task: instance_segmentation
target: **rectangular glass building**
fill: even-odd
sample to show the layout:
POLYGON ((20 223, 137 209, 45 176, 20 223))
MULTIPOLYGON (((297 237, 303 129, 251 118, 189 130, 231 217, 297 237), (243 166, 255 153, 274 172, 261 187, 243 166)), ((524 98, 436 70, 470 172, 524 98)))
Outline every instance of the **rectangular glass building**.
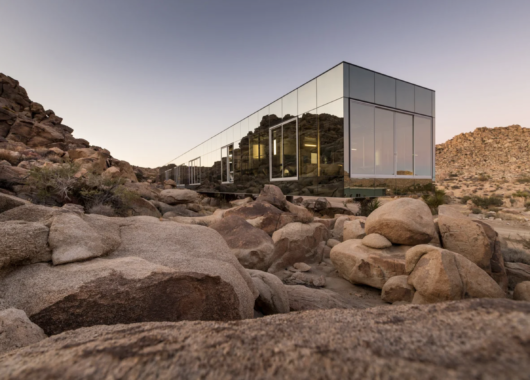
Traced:
POLYGON ((435 91, 347 63, 343 62, 186 152, 161 169, 161 180, 173 179, 180 187, 191 188, 204 193, 257 194, 265 184, 274 183, 287 195, 345 196, 357 198, 417 193, 430 190, 434 179, 435 149, 435 91))

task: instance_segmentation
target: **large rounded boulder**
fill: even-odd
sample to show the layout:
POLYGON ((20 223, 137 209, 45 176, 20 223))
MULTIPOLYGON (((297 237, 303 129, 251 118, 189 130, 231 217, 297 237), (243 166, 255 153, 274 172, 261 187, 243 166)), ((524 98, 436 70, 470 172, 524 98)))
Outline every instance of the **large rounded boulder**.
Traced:
POLYGON ((212 223, 208 226, 217 231, 224 239, 232 251, 239 261, 245 268, 265 271, 269 268, 272 257, 274 253, 274 244, 272 238, 264 231, 251 225, 243 218, 234 215, 228 216, 212 223))
POLYGON ((405 275, 405 255, 410 246, 394 246, 383 249, 376 249, 368 247, 362 243, 362 239, 350 239, 333 247, 330 254, 331 260, 341 276, 347 280, 354 284, 362 284, 371 286, 375 288, 382 289, 383 285, 392 277, 401 275, 405 275))
POLYGON ((371 213, 366 220, 365 229, 366 234, 377 233, 385 237, 394 244, 411 245, 425 244, 430 242, 435 235, 435 228, 431 212, 428 206, 422 201, 409 198, 401 198, 385 204, 371 213))
POLYGON ((406 252, 406 269, 409 274, 408 283, 414 287, 416 291, 412 303, 430 303, 471 298, 504 298, 505 294, 498 284, 483 270, 465 257, 455 252, 428 245, 417 245, 406 252))

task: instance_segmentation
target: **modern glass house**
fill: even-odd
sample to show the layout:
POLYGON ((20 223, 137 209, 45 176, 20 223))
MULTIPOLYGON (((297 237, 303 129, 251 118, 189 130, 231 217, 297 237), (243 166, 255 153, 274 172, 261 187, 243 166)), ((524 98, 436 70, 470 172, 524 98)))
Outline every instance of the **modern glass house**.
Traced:
POLYGON ((265 184, 274 183, 287 195, 311 195, 361 198, 388 195, 403 195, 431 190, 434 177, 435 151, 435 91, 354 65, 343 62, 186 152, 161 169, 161 179, 174 179, 179 186, 191 188, 204 193, 257 194, 265 184))

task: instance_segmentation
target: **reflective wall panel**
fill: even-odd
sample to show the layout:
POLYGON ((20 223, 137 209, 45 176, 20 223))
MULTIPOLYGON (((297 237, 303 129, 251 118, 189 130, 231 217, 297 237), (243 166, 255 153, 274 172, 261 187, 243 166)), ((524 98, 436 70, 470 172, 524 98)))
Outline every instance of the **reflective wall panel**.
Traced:
POLYGON ((375 107, 355 102, 351 102, 350 111, 350 144, 351 150, 350 154, 351 158, 351 174, 374 174, 374 136, 375 114, 375 107))
POLYGON ((282 119, 287 120, 298 115, 298 90, 295 90, 282 98, 282 119))
POLYGON ((389 107, 396 108, 396 90, 395 79, 376 73, 375 76, 375 103, 389 107))
POLYGON ((432 116, 432 91, 415 85, 415 113, 417 113, 425 115, 432 116))
POLYGON ((396 175, 413 175, 413 117, 410 115, 399 113, 395 113, 395 144, 396 166, 396 175))
POLYGON ((316 106, 319 107, 338 99, 343 97, 343 65, 341 64, 323 74, 317 78, 317 102, 316 106))
POLYGON ((298 110, 299 114, 301 114, 312 110, 316 108, 316 80, 312 80, 304 85, 298 89, 298 110))
POLYGON ((414 160, 414 167, 415 175, 420 176, 432 176, 432 156, 433 152, 432 143, 432 119, 421 117, 415 117, 414 124, 414 145, 415 149, 414 160))
POLYGON ((414 85, 398 80, 396 80, 396 108, 404 110, 411 112, 414 112, 414 85))
POLYGON ((394 112, 382 109, 375 109, 375 174, 380 175, 394 175, 394 112))
POLYGON ((365 101, 373 103, 375 102, 375 76, 374 72, 350 65, 349 75, 350 81, 350 97, 356 99, 365 101))

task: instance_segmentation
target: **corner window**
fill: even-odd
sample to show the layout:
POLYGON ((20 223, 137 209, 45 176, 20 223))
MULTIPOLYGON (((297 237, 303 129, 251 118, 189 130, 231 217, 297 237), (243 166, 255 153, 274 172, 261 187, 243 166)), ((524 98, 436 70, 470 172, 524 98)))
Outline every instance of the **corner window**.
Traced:
POLYGON ((397 112, 384 108, 354 101, 350 102, 350 140, 351 178, 367 178, 371 177, 380 178, 412 178, 417 177, 424 178, 432 176, 433 158, 433 143, 432 118, 403 112, 397 112))

